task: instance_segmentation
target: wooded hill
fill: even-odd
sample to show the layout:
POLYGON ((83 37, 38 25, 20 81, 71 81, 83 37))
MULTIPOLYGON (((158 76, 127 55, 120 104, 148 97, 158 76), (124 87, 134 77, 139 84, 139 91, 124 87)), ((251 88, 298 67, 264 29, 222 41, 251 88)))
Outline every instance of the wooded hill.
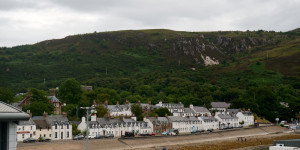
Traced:
POLYGON ((60 39, 44 41, 33 45, 26 45, 0 49, 0 86, 12 88, 16 92, 25 92, 31 87, 45 90, 49 88, 58 87, 66 78, 74 78, 82 84, 105 88, 100 90, 117 94, 117 98, 108 98, 110 103, 123 102, 126 98, 133 102, 140 100, 144 102, 150 101, 154 103, 160 100, 167 102, 181 102, 187 106, 191 103, 195 105, 202 105, 210 101, 225 101, 232 102, 237 107, 248 107, 271 120, 275 118, 274 111, 281 109, 293 109, 280 107, 279 102, 295 103, 293 110, 286 110, 290 117, 299 112, 300 82, 300 37, 298 29, 288 32, 262 31, 264 30, 242 32, 238 31, 218 32, 186 32, 157 29, 155 30, 147 30, 104 32, 70 36, 60 39))

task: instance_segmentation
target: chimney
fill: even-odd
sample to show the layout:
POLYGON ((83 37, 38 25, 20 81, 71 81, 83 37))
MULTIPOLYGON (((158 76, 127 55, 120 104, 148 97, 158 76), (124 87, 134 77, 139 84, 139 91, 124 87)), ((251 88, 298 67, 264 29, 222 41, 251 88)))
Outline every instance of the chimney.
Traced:
POLYGON ((108 101, 106 99, 104 103, 107 107, 108 104, 108 101))
POLYGON ((190 104, 189 108, 190 107, 192 110, 193 108, 193 104, 190 104))
POLYGON ((209 114, 205 113, 205 117, 208 117, 208 115, 209 114))
POLYGON ((243 111, 245 111, 245 108, 243 108, 243 111))
POLYGON ((85 123, 86 121, 85 117, 83 115, 82 120, 82 122, 85 123))
POLYGON ((62 113, 64 117, 67 117, 67 113, 65 112, 62 113))
POLYGON ((151 105, 151 101, 148 101, 148 104, 151 105))
POLYGON ((149 119, 149 115, 147 113, 146 118, 149 119))
POLYGON ((156 120, 158 117, 157 113, 155 116, 156 120))
POLYGON ((251 112, 250 108, 248 108, 248 112, 251 112))
POLYGON ((129 102, 130 101, 126 100, 126 104, 129 104, 129 102))
POLYGON ((121 121, 124 121, 124 117, 122 113, 119 118, 121 121))
POLYGON ((32 96, 32 92, 30 90, 27 92, 27 96, 30 97, 32 96))
POLYGON ((215 113, 212 113, 213 118, 215 115, 215 113))
POLYGON ((32 114, 29 109, 28 111, 27 109, 27 114, 29 114, 30 118, 32 118, 32 114))
POLYGON ((50 89, 49 92, 50 92, 50 96, 55 96, 55 89, 50 89))
POLYGON ((239 108, 239 112, 241 112, 241 108, 239 108))
POLYGON ((138 104, 141 105, 141 101, 139 99, 138 104))
POLYGON ((117 101, 116 105, 120 106, 119 105, 119 101, 117 101))
POLYGON ((96 114, 93 114, 91 117, 91 121, 96 121, 97 117, 96 114))
POLYGON ((48 113, 46 112, 43 113, 43 117, 45 120, 48 116, 48 113))

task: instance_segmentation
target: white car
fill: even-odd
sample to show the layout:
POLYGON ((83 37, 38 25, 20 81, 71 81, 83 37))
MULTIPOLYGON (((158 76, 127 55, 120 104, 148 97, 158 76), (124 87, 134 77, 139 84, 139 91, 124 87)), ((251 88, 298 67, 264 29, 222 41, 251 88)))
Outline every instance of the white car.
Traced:
POLYGON ((95 138, 95 135, 88 135, 89 140, 90 139, 95 138))
POLYGON ((173 136, 173 135, 177 135, 175 134, 177 133, 173 132, 168 133, 173 136))

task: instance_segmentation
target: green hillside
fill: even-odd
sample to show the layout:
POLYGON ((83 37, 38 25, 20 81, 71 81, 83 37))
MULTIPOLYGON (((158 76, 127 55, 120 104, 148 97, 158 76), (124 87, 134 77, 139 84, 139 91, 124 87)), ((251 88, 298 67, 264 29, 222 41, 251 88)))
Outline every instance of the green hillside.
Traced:
POLYGON ((208 106, 211 101, 224 101, 232 103, 232 108, 249 108, 258 115, 266 118, 272 122, 277 115, 287 120, 294 117, 300 110, 300 36, 297 29, 286 33, 262 30, 242 32, 238 31, 218 32, 186 32, 157 29, 153 30, 122 31, 95 33, 71 36, 61 39, 44 41, 33 45, 27 45, 0 49, 0 87, 9 87, 15 92, 26 92, 28 88, 35 88, 47 91, 48 89, 60 86, 62 82, 69 78, 74 78, 82 84, 93 86, 95 90, 91 92, 84 92, 80 101, 76 102, 76 105, 85 106, 91 105, 93 99, 102 102, 107 99, 110 104, 123 103, 127 100, 133 103, 139 101, 156 103, 160 101, 177 103, 182 102, 186 107, 190 104, 208 106), (282 106, 280 102, 289 103, 289 108, 282 106))

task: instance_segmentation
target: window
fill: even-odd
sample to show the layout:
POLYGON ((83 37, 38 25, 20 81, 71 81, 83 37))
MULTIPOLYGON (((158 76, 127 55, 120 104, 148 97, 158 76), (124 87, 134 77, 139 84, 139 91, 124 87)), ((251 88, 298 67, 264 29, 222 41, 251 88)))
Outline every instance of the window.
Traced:
POLYGON ((63 139, 63 132, 61 132, 61 139, 63 139))
POLYGON ((69 131, 67 131, 67 138, 69 138, 69 131))
POLYGON ((51 137, 51 134, 49 134, 49 137, 51 137))
POLYGON ((44 137, 46 137, 46 134, 44 134, 44 137))
POLYGON ((55 132, 55 138, 57 138, 57 132, 55 132))
POLYGON ((22 128, 23 132, 24 130, 24 125, 22 128))
POLYGON ((30 138, 32 138, 32 134, 30 134, 30 138))
POLYGON ((67 129, 69 129, 69 123, 67 126, 67 129))
POLYGON ((55 124, 55 129, 57 129, 57 124, 55 124))
POLYGON ((22 139, 24 139, 24 134, 22 134, 22 139))
POLYGON ((32 131, 32 127, 31 125, 31 129, 32 131))
POLYGON ((61 126, 61 129, 63 129, 63 123, 61 126))

